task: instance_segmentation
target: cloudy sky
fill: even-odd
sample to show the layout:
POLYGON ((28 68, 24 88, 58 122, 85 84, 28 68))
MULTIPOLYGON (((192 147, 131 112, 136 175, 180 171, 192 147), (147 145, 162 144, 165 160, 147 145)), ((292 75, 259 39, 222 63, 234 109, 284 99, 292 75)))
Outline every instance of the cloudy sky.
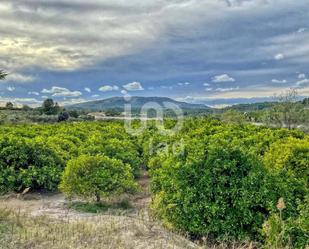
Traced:
POLYGON ((291 88, 297 88, 300 96, 309 96, 309 0, 129 0, 0 0, 0 68, 10 73, 6 81, 0 82, 0 102, 13 101, 18 103, 39 104, 44 98, 51 97, 63 104, 73 103, 129 94, 136 96, 167 96, 177 99, 214 105, 271 100, 274 95, 291 88))

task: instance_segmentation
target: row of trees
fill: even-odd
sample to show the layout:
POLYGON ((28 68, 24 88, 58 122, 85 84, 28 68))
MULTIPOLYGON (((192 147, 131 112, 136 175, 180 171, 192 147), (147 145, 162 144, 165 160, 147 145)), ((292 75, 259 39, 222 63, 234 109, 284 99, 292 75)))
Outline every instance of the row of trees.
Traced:
MULTIPOLYGON (((140 162, 139 150, 134 143, 135 139, 126 134, 124 127, 118 123, 67 123, 42 125, 0 126, 0 192, 15 191, 21 191, 25 188, 52 190, 56 190, 59 184, 66 165, 68 165, 68 174, 71 175, 71 165, 81 165, 81 168, 77 169, 79 176, 84 175, 88 178, 88 173, 81 173, 83 169, 89 171, 96 171, 96 165, 103 165, 113 162, 115 172, 109 172, 109 168, 103 170, 98 176, 103 177, 102 179, 107 179, 101 174, 115 174, 122 169, 117 169, 118 166, 124 169, 119 174, 129 183, 131 178, 138 175, 140 162), (84 164, 84 158, 90 164, 88 169, 84 164), (91 163, 92 159, 94 164, 91 163)), ((71 190, 64 180, 63 188, 64 192, 70 194, 71 190)), ((94 192, 76 192, 74 193, 89 197, 94 192)), ((116 181, 113 177, 109 176, 109 181, 116 181)), ((80 184, 87 182, 80 178, 80 184)), ((102 190, 101 195, 105 195, 102 190)))
MULTIPOLYGON (((157 144, 154 150, 148 151, 148 145, 144 146, 144 156, 147 160, 151 174, 153 195, 152 208, 155 215, 160 218, 169 227, 189 234, 195 238, 206 236, 218 240, 245 240, 250 239, 268 242, 267 248, 278 248, 278 238, 282 238, 280 242, 283 248, 288 245, 294 248, 304 248, 308 243, 309 230, 307 216, 303 214, 308 210, 309 186, 309 137, 299 130, 273 129, 248 125, 225 124, 215 120, 196 118, 191 120, 186 120, 182 131, 174 137, 166 138, 150 130, 144 135, 152 140, 151 144, 157 144), (182 141, 182 150, 177 151, 171 149, 178 141, 182 141), (283 209, 279 210, 276 204, 281 197, 285 203, 283 209), (278 211, 282 212, 282 220, 277 219, 278 211), (280 225, 285 224, 285 229, 280 225)), ((149 139, 144 139, 144 143, 148 143, 149 139)))
MULTIPOLYGON (((309 131, 308 123, 309 117, 309 98, 305 99, 301 101, 295 89, 290 89, 290 90, 278 96, 276 102, 268 103, 260 103, 265 105, 265 107, 259 110, 255 110, 248 105, 243 108, 240 106, 233 106, 223 112, 219 117, 223 121, 229 123, 240 124, 249 123, 247 122, 256 123, 273 127, 285 127, 289 129, 300 128, 306 131, 309 131), (244 111, 247 107, 248 111, 244 111)), ((258 108, 260 104, 252 104, 252 106, 257 105, 258 108)))
MULTIPOLYGON (((69 112, 66 112, 63 107, 62 109, 57 103, 58 102, 54 103, 53 99, 48 98, 43 102, 42 107, 39 109, 43 114, 48 115, 58 115, 58 121, 64 121, 68 120, 70 116, 69 112)), ((6 71, 0 70, 0 80, 4 80, 8 74, 5 72, 6 71)), ((7 102, 5 108, 9 110, 15 109, 14 108, 14 104, 11 102, 7 102)), ((29 107, 30 106, 24 105, 22 109, 28 111, 32 109, 29 107)), ((75 113, 77 112, 72 112, 72 115, 75 117, 79 115, 75 113)))

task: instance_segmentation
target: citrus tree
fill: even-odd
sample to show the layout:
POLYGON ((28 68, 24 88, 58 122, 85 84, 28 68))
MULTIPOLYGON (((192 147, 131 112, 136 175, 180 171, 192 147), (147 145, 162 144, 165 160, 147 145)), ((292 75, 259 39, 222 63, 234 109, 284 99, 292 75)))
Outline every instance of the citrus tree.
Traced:
POLYGON ((122 163, 122 161, 116 159, 112 159, 106 156, 99 155, 95 156, 87 155, 82 155, 69 161, 63 175, 60 188, 67 196, 71 197, 75 195, 86 198, 89 197, 94 197, 98 203, 102 197, 109 197, 127 192, 131 192, 137 190, 137 185, 134 179, 130 166, 122 163))

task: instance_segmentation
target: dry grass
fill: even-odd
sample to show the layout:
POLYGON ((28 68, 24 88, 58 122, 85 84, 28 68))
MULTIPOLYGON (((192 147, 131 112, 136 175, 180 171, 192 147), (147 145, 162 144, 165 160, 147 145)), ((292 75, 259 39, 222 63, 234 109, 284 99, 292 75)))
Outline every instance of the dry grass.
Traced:
POLYGON ((0 248, 6 249, 13 248, 24 248, 39 249, 43 248, 58 249, 74 248, 78 249, 83 248, 91 249, 114 248, 172 248, 197 248, 194 244, 187 240, 178 236, 165 231, 149 220, 144 219, 142 215, 138 218, 133 218, 121 216, 100 215, 83 220, 66 220, 52 219, 46 216, 34 217, 29 217, 20 213, 14 213, 7 210, 0 210, 2 214, 1 224, 6 227, 2 231, 0 241, 0 248))
POLYGON ((227 249, 248 249, 259 248, 250 243, 223 245, 225 244, 216 245, 209 243, 206 238, 204 242, 194 243, 182 235, 174 233, 163 228, 158 222, 153 220, 148 212, 148 207, 150 199, 147 176, 140 179, 141 186, 144 191, 130 198, 131 205, 112 205, 99 207, 88 204, 69 202, 60 194, 52 195, 32 195, 27 194, 27 198, 20 199, 13 196, 0 198, 0 249, 87 249, 134 249, 227 249))
POLYGON ((2 227, 0 230, 0 249, 7 249, 67 249, 71 248, 80 249, 84 248, 91 249, 119 249, 124 248, 129 249, 133 248, 150 249, 190 249, 206 248, 219 249, 242 249, 257 248, 250 244, 220 245, 204 246, 198 245, 177 234, 167 231, 154 221, 150 220, 148 216, 142 213, 135 217, 104 215, 99 215, 83 219, 66 219, 56 219, 45 216, 32 217, 21 213, 16 213, 4 208, 0 208, 0 223, 2 227))

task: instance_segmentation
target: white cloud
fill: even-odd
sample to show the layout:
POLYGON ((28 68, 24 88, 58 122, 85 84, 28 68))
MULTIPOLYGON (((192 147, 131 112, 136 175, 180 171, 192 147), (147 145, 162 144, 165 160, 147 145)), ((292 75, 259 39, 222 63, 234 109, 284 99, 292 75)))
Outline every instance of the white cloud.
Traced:
POLYGON ((306 77, 306 75, 304 74, 299 74, 298 77, 298 79, 305 79, 306 77))
POLYGON ((19 83, 25 83, 34 81, 36 78, 32 76, 28 75, 21 74, 17 73, 11 73, 13 74, 8 74, 7 78, 6 76, 6 81, 12 81, 17 83, 21 82, 19 83))
POLYGON ((30 95, 34 95, 39 96, 40 94, 38 92, 34 91, 29 91, 28 94, 30 95))
POLYGON ((14 98, 4 97, 0 97, 0 105, 4 106, 7 102, 11 102, 14 103, 15 106, 20 107, 24 104, 30 105, 33 106, 39 106, 41 103, 42 102, 34 98, 14 98))
MULTIPOLYGON (((290 87, 283 87, 279 85, 275 86, 257 86, 253 89, 249 87, 233 91, 219 92, 215 94, 211 92, 211 95, 207 96, 207 99, 213 99, 211 100, 218 99, 224 99, 251 98, 261 98, 270 97, 274 98, 275 94, 277 96, 285 92, 290 90, 290 87)), ((298 94, 301 96, 305 96, 309 94, 309 87, 303 87, 305 88, 298 89, 298 94)))
POLYGON ((54 86, 50 89, 43 89, 41 92, 43 93, 52 94, 53 97, 78 97, 82 95, 83 94, 79 91, 70 91, 69 89, 61 87, 55 86, 54 86))
POLYGON ((300 33, 302 33, 306 31, 306 28, 299 28, 297 32, 300 33))
POLYGON ((126 90, 121 90, 121 92, 124 96, 125 95, 128 93, 126 90))
POLYGON ((212 91, 214 89, 212 88, 205 88, 205 91, 212 91))
POLYGON ((8 85, 7 90, 11 92, 15 91, 15 87, 11 86, 9 86, 8 85))
POLYGON ((141 84, 140 82, 131 82, 133 83, 129 83, 125 85, 122 86, 128 91, 131 91, 144 90, 144 89, 141 84))
POLYGON ((84 90, 89 93, 91 93, 91 89, 89 87, 85 87, 84 90))
POLYGON ((69 105, 80 103, 87 101, 86 99, 80 98, 72 98, 70 99, 58 102, 60 106, 64 106, 69 105))
POLYGON ((272 83, 276 83, 281 84, 287 83, 287 80, 284 80, 272 79, 272 83))
POLYGON ((186 102, 190 102, 194 101, 194 97, 190 96, 186 96, 183 100, 186 102))
POLYGON ((119 87, 115 85, 114 86, 108 85, 104 85, 106 86, 103 86, 99 88, 99 91, 106 92, 111 91, 115 91, 119 90, 119 87))
POLYGON ((161 85, 160 88, 164 89, 168 89, 172 90, 173 88, 173 86, 171 86, 161 85))
POLYGON ((96 94, 95 94, 90 97, 95 98, 100 97, 100 95, 96 94))
POLYGON ((297 81, 296 85, 301 86, 302 85, 309 84, 309 79, 305 79, 307 78, 303 79, 299 81, 297 81))
POLYGON ((212 80, 212 81, 216 83, 225 82, 235 82, 235 79, 231 77, 227 74, 221 74, 223 75, 218 75, 213 77, 212 80))
POLYGON ((279 53, 275 55, 274 58, 276 60, 283 60, 285 58, 284 54, 280 53, 279 53))
POLYGON ((205 83, 202 85, 206 86, 210 86, 210 84, 209 83, 205 83))
POLYGON ((234 87, 236 88, 216 88, 215 91, 222 92, 227 92, 237 90, 240 88, 238 87, 234 87))

